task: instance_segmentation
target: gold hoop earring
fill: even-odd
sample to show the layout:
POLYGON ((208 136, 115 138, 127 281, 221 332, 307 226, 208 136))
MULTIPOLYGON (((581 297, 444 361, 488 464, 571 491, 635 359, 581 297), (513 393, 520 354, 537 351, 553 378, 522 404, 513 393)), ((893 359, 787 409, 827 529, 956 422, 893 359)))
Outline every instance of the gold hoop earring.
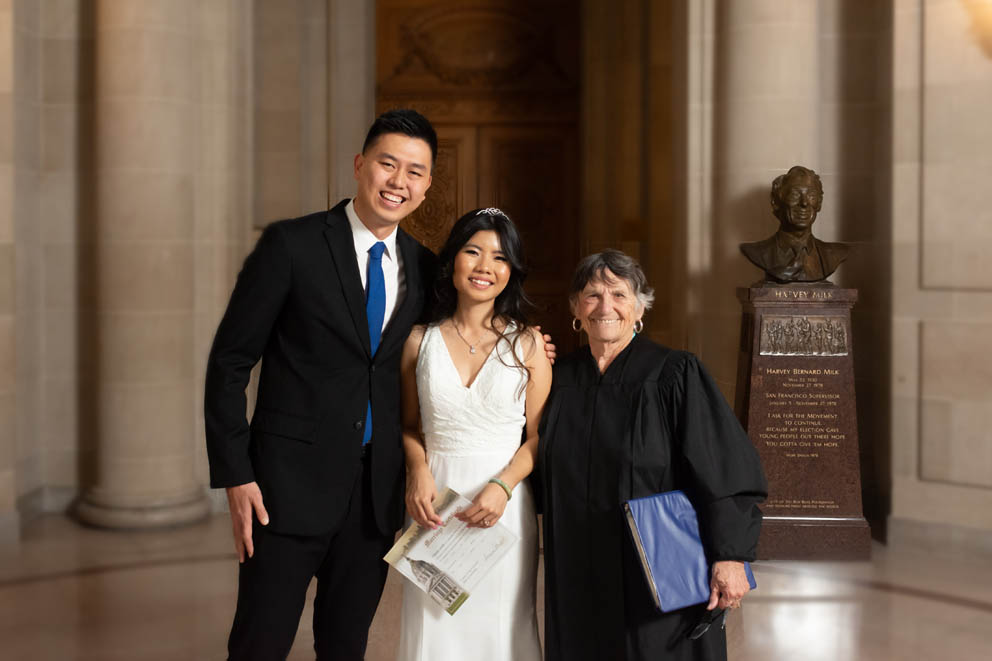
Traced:
POLYGON ((642 320, 639 319, 634 322, 633 328, 635 332, 639 334, 643 331, 644 325, 642 320))
POLYGON ((572 329, 576 332, 581 332, 582 328, 581 327, 581 321, 577 318, 573 318, 572 325, 572 329))

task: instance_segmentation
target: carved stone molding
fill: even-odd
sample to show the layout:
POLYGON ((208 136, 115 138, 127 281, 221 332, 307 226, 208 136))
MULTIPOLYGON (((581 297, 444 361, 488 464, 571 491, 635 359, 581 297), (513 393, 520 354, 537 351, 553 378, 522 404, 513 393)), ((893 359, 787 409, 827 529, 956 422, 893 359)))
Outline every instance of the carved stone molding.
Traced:
POLYGON ((390 49, 385 77, 379 81, 384 92, 415 91, 427 78, 450 89, 501 89, 510 90, 573 89, 577 87, 576 76, 566 71, 559 60, 555 41, 556 23, 564 19, 562 13, 543 6, 539 12, 527 4, 509 7, 492 3, 439 4, 419 13, 400 16, 398 49, 390 49))

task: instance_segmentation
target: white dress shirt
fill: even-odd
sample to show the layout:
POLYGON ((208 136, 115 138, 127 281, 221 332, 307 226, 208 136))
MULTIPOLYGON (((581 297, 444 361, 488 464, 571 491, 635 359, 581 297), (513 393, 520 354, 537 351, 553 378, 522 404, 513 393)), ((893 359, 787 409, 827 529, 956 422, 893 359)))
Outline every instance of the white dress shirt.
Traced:
POLYGON ((363 290, 367 290, 367 278, 369 257, 368 250, 380 240, 386 245, 382 261, 385 289, 385 311, 383 325, 384 332, 392 317, 398 302, 405 293, 405 274, 403 268, 403 258, 396 246, 396 236, 397 232, 395 228, 386 239, 379 239, 361 222, 354 208, 354 199, 345 206, 345 212, 350 223, 363 290))

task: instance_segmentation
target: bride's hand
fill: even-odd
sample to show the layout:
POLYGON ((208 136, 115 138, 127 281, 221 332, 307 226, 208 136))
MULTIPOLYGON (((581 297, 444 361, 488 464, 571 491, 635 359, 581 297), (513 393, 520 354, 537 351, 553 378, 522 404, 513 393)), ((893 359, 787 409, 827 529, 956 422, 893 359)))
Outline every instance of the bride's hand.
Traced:
POLYGON ((489 482, 475 498, 471 506, 458 513, 456 517, 465 522, 471 527, 491 527, 502 516, 508 500, 506 493, 499 485, 489 482))
POLYGON ((408 472, 405 499, 407 510, 411 518, 424 528, 435 529, 443 524, 442 520, 436 513, 432 504, 436 496, 436 490, 433 477, 425 465, 422 469, 408 472))

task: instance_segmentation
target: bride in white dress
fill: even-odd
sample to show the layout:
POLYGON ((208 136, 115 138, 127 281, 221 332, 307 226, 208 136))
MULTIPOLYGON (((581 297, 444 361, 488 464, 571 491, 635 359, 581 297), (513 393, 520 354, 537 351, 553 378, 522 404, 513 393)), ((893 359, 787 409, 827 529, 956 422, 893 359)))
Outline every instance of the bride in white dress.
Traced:
POLYGON ((412 520, 432 528, 442 524, 432 505, 439 488, 450 487, 474 503, 458 516, 472 526, 489 527, 498 521, 519 536, 519 541, 482 582, 453 617, 417 588, 404 585, 398 661, 539 661, 542 657, 538 636, 535 602, 538 553, 537 525, 533 496, 525 478, 532 472, 537 454, 537 426, 551 384, 551 368, 539 331, 526 326, 522 311, 524 274, 519 236, 511 221, 496 208, 467 213, 456 223, 441 254, 434 322, 414 329, 406 343, 401 364, 403 391, 403 440, 407 461, 407 510, 412 520))

